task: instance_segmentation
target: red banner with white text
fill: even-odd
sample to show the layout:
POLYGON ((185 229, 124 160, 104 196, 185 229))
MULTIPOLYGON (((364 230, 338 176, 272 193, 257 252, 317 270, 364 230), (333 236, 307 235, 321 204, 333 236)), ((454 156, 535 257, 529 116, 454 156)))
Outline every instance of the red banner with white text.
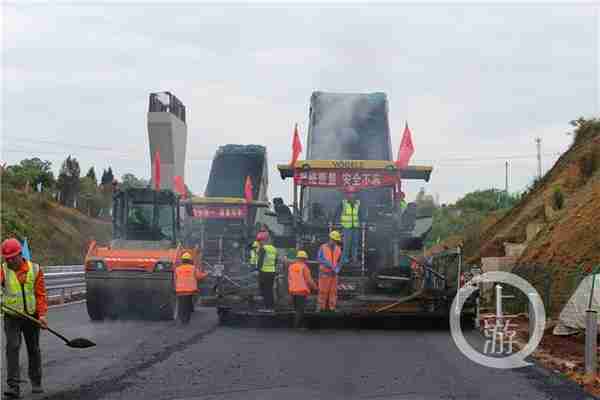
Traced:
POLYGON ((350 170, 312 169, 309 171, 296 170, 294 174, 294 181, 296 185, 315 187, 328 187, 335 188, 354 187, 363 189, 390 186, 394 186, 399 180, 397 174, 384 173, 380 170, 350 170))

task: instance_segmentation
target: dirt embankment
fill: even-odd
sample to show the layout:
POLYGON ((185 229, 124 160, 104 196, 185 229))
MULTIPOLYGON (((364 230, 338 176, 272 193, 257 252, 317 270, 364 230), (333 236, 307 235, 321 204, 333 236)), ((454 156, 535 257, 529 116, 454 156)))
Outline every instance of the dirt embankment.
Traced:
POLYGON ((491 216, 481 226, 476 245, 469 247, 477 249, 465 262, 472 265, 480 265, 482 257, 505 257, 504 242, 526 244, 524 253, 517 259, 518 273, 536 285, 534 281, 544 282, 540 277, 545 274, 549 276, 545 284, 550 284, 551 312, 557 314, 572 293, 579 278, 594 267, 600 265, 600 121, 593 120, 576 129, 577 139, 572 147, 562 155, 548 173, 535 183, 518 204, 501 217, 491 216))
POLYGON ((82 263, 90 237, 106 243, 110 240, 112 228, 109 222, 88 217, 76 210, 63 207, 46 197, 37 193, 28 193, 2 188, 0 207, 1 219, 1 239, 14 235, 20 238, 27 238, 32 252, 33 259, 42 265, 73 265, 82 263))

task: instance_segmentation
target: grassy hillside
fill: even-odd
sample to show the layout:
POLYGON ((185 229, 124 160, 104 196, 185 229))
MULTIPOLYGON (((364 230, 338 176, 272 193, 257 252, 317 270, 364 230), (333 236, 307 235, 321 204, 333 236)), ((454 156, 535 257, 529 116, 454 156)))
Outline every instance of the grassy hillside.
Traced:
POLYGON ((110 241, 111 231, 111 224, 107 222, 88 217, 73 209, 63 207, 40 194, 36 193, 28 194, 3 187, 0 202, 1 225, 0 229, 2 239, 12 235, 22 238, 27 237, 34 260, 42 265, 60 265, 81 264, 86 250, 89 239, 93 237, 102 242, 110 241))

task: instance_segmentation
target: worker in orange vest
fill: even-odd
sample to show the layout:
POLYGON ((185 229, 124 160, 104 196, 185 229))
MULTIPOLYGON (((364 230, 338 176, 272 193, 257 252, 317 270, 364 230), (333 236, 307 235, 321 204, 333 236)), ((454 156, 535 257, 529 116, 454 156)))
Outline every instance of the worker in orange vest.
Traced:
POLYGON ((341 251, 340 245, 342 237, 338 231, 331 231, 329 235, 329 241, 320 247, 318 255, 318 260, 320 264, 319 271, 319 278, 318 311, 335 311, 337 302, 337 276, 341 267, 340 263, 341 251))
POLYGON ((289 292, 292 297, 295 313, 294 327, 299 328, 302 322, 306 303, 306 299, 310 292, 318 290, 317 286, 313 280, 309 268, 306 263, 308 256, 305 251, 301 250, 297 252, 296 261, 290 264, 288 271, 288 288, 289 292))
POLYGON ((200 269, 193 265, 193 256, 188 252, 184 252, 181 257, 182 263, 176 267, 175 274, 175 284, 177 300, 177 319, 183 324, 189 323, 194 306, 193 297, 199 292, 197 283, 207 276, 207 273, 200 270, 200 269))

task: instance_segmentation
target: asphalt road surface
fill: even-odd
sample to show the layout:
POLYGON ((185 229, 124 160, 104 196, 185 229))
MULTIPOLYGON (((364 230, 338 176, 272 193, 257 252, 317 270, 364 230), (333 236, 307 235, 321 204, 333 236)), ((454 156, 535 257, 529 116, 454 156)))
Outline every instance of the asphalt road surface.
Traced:
MULTIPOLYGON (((471 362, 457 350, 447 329, 433 328, 408 321, 403 329, 360 329, 337 326, 295 332, 284 327, 269 328, 263 327, 219 326, 213 309, 197 309, 189 326, 182 328, 171 322, 152 322, 136 321, 91 323, 88 318, 83 303, 50 310, 49 324, 69 337, 86 337, 97 342, 97 347, 85 350, 69 349, 56 338, 44 332, 42 339, 45 395, 31 396, 28 382, 23 384, 23 392, 31 399, 65 400, 84 399, 97 400, 140 399, 200 400, 217 399, 232 400, 279 399, 283 400, 338 399, 426 400, 441 399, 593 399, 573 384, 537 366, 508 371, 485 368, 471 362)), ((483 339, 474 331, 467 334, 470 343, 481 344, 483 339)))

